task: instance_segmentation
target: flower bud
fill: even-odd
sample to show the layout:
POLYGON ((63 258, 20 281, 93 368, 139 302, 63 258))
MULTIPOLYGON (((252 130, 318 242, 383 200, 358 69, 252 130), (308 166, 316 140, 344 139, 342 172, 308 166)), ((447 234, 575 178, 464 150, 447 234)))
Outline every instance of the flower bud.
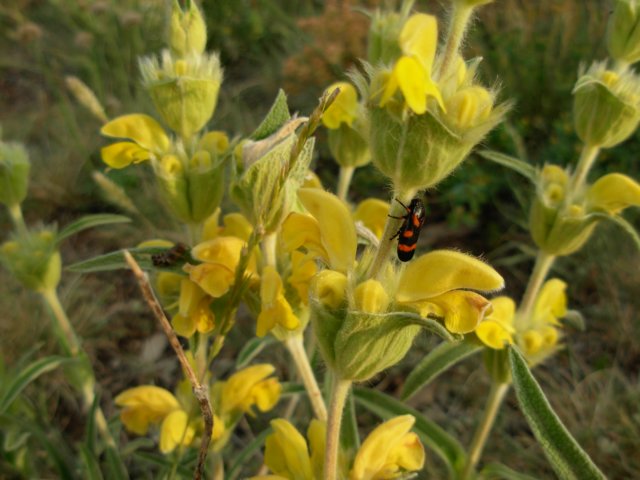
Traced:
POLYGON ((178 0, 174 0, 171 13, 169 33, 169 48, 174 56, 183 58, 192 53, 198 54, 202 54, 205 50, 207 38, 206 25, 201 13, 194 0, 187 2, 190 5, 188 11, 183 11, 179 4, 178 0))
POLYGON ((630 71, 626 70, 615 72, 605 69, 604 63, 595 63, 587 72, 580 77, 573 91, 574 97, 573 111, 575 128, 578 135, 585 144, 603 148, 610 148, 626 140, 635 130, 640 120, 640 79, 630 71))
POLYGON ((35 291, 43 292, 55 289, 59 282, 61 274, 61 258, 57 249, 55 232, 51 230, 43 230, 39 231, 31 231, 16 235, 10 240, 0 246, 0 262, 26 287, 35 291))
POLYGON ((614 10, 609 19, 606 36, 606 45, 610 56, 617 61, 628 64, 632 64, 640 60, 640 5, 637 0, 615 0, 614 10))
POLYGON ((144 84, 149 91, 155 106, 168 126, 176 132, 184 139, 188 139, 203 128, 213 115, 217 103, 219 90, 222 80, 222 71, 217 54, 209 55, 204 54, 200 55, 192 54, 180 60, 174 60, 168 51, 164 51, 160 60, 154 57, 145 58, 140 63, 144 84))
POLYGON ((9 143, 0 141, 0 202, 9 207, 18 205, 23 201, 26 196, 30 169, 30 163, 26 149, 21 144, 15 143, 9 143))
POLYGON ((376 280, 369 279, 356 287, 354 291, 354 300, 355 308, 359 311, 374 313, 384 313, 389 305, 389 296, 380 282, 376 280))

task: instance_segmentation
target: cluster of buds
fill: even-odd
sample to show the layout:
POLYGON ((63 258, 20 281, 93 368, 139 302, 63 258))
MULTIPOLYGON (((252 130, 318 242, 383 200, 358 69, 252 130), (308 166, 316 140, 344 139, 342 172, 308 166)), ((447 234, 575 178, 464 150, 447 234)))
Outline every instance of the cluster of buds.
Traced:
POLYGON ((589 238, 598 222, 606 215, 615 215, 630 206, 640 206, 640 185, 631 178, 623 174, 615 173, 605 175, 591 185, 582 188, 574 193, 570 175, 565 170, 555 165, 545 165, 538 175, 535 198, 532 204, 530 215, 530 229, 533 239, 541 250, 550 255, 568 255, 580 249, 589 238))
POLYGON ((387 19, 379 16, 372 29, 372 38, 377 39, 374 60, 382 60, 386 63, 377 63, 367 71, 371 82, 358 82, 363 94, 367 99, 370 125, 369 139, 373 163, 393 181, 396 191, 408 192, 433 186, 453 171, 464 159, 475 145, 501 120, 508 109, 508 104, 496 105, 496 92, 480 85, 475 77, 478 61, 467 63, 458 54, 453 58, 445 58, 437 53, 438 27, 436 18, 427 14, 402 15, 394 14, 387 19), (396 30, 400 26, 398 37, 389 38, 388 32, 396 30))
POLYGON ((177 136, 167 134, 157 121, 146 115, 134 114, 118 117, 105 124, 101 131, 106 136, 123 140, 102 149, 102 158, 111 168, 121 168, 150 159, 159 187, 160 194, 170 211, 179 221, 191 224, 201 223, 214 212, 220 203, 224 189, 223 183, 224 161, 229 155, 229 142, 225 133, 202 131, 214 114, 222 78, 222 71, 217 54, 206 54, 206 30, 204 20, 195 2, 190 2, 187 10, 183 11, 178 2, 174 0, 169 33, 169 49, 162 52, 158 59, 154 56, 142 59, 140 63, 143 80, 157 110, 166 124, 177 136))

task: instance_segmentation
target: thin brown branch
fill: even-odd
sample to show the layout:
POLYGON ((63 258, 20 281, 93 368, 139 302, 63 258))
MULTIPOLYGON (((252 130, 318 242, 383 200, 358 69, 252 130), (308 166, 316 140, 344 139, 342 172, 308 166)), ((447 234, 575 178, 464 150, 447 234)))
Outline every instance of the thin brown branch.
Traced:
POLYGON ((188 360, 183 349, 160 304, 155 295, 147 277, 131 254, 125 250, 124 257, 137 280, 143 296, 150 307, 165 333, 180 362, 185 373, 191 384, 193 392, 199 403, 204 421, 204 431, 201 442, 196 469, 193 478, 199 480, 203 478, 204 466, 213 429, 213 414, 206 387, 202 386, 188 360))

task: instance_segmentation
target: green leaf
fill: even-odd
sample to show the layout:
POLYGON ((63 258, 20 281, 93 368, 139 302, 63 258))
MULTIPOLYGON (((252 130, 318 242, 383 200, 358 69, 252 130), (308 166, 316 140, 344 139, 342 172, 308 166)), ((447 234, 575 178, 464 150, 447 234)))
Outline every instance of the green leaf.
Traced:
POLYGON ((291 382, 282 382, 281 384, 282 388, 281 393, 281 397, 285 397, 302 394, 306 394, 306 390, 302 384, 291 382))
POLYGON ((247 367, 250 362, 267 346, 278 342, 273 336, 266 336, 264 337, 255 337, 245 343, 245 344, 237 356, 236 363, 236 369, 241 369, 247 367))
POLYGON ((257 141, 263 139, 276 132, 281 127, 291 118, 289 112, 286 95, 282 89, 280 89, 276 98, 269 111, 261 123, 251 135, 250 138, 257 141))
POLYGON ((497 480, 501 479, 506 480, 537 480, 536 477, 532 477, 528 475, 517 472, 503 464, 497 463, 490 463, 484 467, 480 473, 481 478, 487 480, 497 480))
MULTIPOLYGON (((119 250, 85 260, 73 264, 67 267, 67 270, 84 273, 110 271, 121 269, 129 269, 128 265, 125 260, 123 254, 124 250, 119 250)), ((161 247, 145 247, 143 248, 136 248, 128 249, 129 253, 135 258, 143 270, 149 270, 154 269, 151 259, 151 255, 165 252, 167 248, 161 247)))
POLYGON ((241 451, 233 456, 234 461, 226 473, 225 477, 229 480, 235 480, 241 472, 243 466, 246 465, 248 459, 258 452, 264 444, 266 437, 273 432, 270 427, 261 432, 241 451))
POLYGON ((589 480, 594 479, 606 479, 604 475, 581 448, 556 415, 530 370, 522 354, 514 348, 510 346, 509 353, 514 388, 521 408, 536 438, 541 445, 553 468, 561 479, 589 480))
POLYGON ((576 310, 568 310, 567 312, 561 320, 563 324, 567 325, 581 332, 585 331, 586 327, 585 321, 584 317, 580 311, 576 310))
POLYGON ((86 445, 79 445, 79 451, 80 457, 84 466, 82 476, 88 480, 102 480, 103 478, 102 474, 100 470, 99 463, 95 456, 93 454, 91 449, 86 445))
POLYGON ((418 314, 407 312, 392 312, 394 313, 383 314, 378 316, 387 317, 396 322, 402 322, 408 325, 417 325, 447 341, 448 342, 456 342, 462 340, 463 336, 461 335, 450 333, 439 320, 429 317, 422 317, 418 314))
POLYGON ((131 222, 131 219, 123 215, 109 214, 97 214, 93 215, 89 215, 81 218, 64 227, 57 235, 57 242, 59 243, 70 236, 87 229, 103 225, 131 222))
POLYGON ((70 360, 68 358, 57 356, 50 356, 35 361, 25 367, 9 382, 8 386, 3 388, 0 398, 0 414, 4 414, 11 404, 27 386, 41 375, 57 368, 62 364, 70 360))
POLYGON ((637 249, 640 250, 640 236, 633 225, 629 222, 623 217, 619 215, 597 212, 589 214, 589 217, 594 217, 604 219, 612 222, 623 229, 629 236, 635 244, 637 249))
POLYGON ((118 450, 110 446, 107 446, 105 451, 108 471, 109 473, 108 478, 115 480, 128 480, 129 476, 126 468, 123 463, 118 450))
POLYGON ((443 342, 425 356, 422 360, 410 373, 406 379, 401 395, 402 400, 407 400, 419 390, 429 383, 444 371, 469 356, 482 350, 482 345, 466 342, 451 343, 443 342))
POLYGON ((399 415, 410 414, 417 418, 413 429, 424 444, 433 450, 445 463, 451 475, 463 468, 466 460, 466 454, 461 444, 447 432, 417 411, 405 405, 401 402, 381 392, 361 387, 354 387, 353 392, 356 402, 373 413, 386 420, 399 415))
POLYGON ((537 175, 535 167, 519 159, 495 151, 487 150, 483 150, 478 152, 477 153, 482 157, 507 167, 519 173, 527 178, 534 183, 535 183, 537 175))

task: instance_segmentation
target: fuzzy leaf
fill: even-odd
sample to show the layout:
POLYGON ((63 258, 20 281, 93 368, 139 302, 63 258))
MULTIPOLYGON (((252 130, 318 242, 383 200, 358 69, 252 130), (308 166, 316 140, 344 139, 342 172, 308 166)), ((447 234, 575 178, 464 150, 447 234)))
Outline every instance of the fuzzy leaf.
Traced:
POLYGON ((353 394, 357 403, 378 416, 386 420, 399 415, 411 414, 417 419, 413 429, 424 444, 433 450, 444 462, 451 473, 458 471, 464 466, 466 459, 466 454, 461 444, 447 432, 417 411, 407 406, 401 402, 381 392, 361 387, 353 387, 353 394))
POLYGON ((418 314, 407 312, 402 313, 393 313, 381 315, 380 316, 388 317, 395 322, 401 322, 407 325, 417 325, 438 336, 448 342, 455 342, 459 341, 463 338, 462 335, 451 334, 438 319, 429 317, 423 317, 418 314))
POLYGON ((57 235, 57 242, 59 243, 70 236, 84 230, 102 225, 131 222, 131 219, 123 215, 109 214, 98 214, 94 215, 89 215, 81 218, 64 227, 57 235))
POLYGON ((606 478, 586 453, 577 443, 557 416, 531 372, 522 354, 511 346, 509 354, 514 388, 521 408, 536 438, 541 445, 551 464, 559 478, 569 480, 600 480, 606 478))
POLYGON ((423 359, 410 373, 405 381, 401 395, 402 400, 406 400, 412 397, 415 393, 428 384, 444 371, 461 361, 467 357, 478 352, 483 349, 481 345, 467 342, 451 343, 443 342, 430 352, 423 359))
POLYGON ((27 386, 41 375, 57 368, 64 363, 69 361, 70 359, 58 356, 49 356, 35 361, 25 367, 12 379, 7 386, 3 386, 2 393, 0 397, 0 414, 4 414, 11 404, 27 386))
POLYGON ((476 153, 482 157, 509 168, 524 176, 534 183, 536 180, 536 171, 533 166, 519 159, 497 152, 489 150, 483 150, 476 153))
POLYGON ((268 113, 262 122, 250 136, 251 140, 261 140, 276 132, 281 127, 291 118, 289 112, 286 95, 283 90, 279 90, 278 94, 268 113))

